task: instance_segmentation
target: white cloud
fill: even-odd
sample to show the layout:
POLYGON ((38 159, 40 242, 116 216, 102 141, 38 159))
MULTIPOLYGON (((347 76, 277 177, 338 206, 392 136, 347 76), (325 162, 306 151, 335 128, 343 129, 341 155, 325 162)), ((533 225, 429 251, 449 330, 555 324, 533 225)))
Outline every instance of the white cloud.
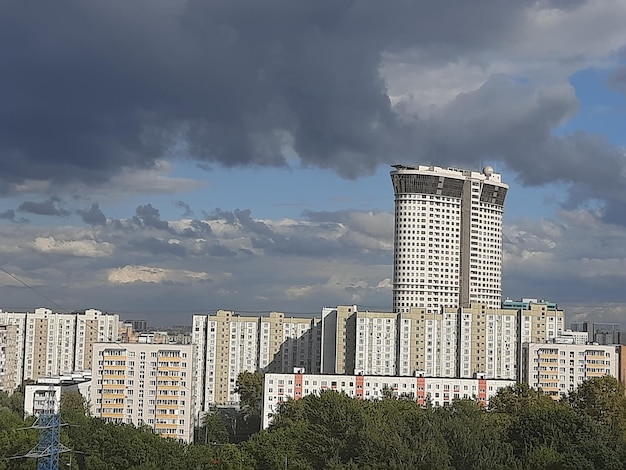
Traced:
POLYGON ((61 255, 94 258, 110 256, 114 252, 114 247, 111 243, 105 242, 100 242, 93 240, 58 240, 51 236, 46 237, 36 237, 34 241, 31 245, 35 250, 41 253, 47 253, 61 255))
POLYGON ((180 270, 145 266, 127 265, 109 271, 108 276, 108 281, 113 284, 125 284, 137 282, 158 284, 166 282, 181 283, 192 283, 209 280, 210 276, 204 272, 197 272, 186 270, 180 270))

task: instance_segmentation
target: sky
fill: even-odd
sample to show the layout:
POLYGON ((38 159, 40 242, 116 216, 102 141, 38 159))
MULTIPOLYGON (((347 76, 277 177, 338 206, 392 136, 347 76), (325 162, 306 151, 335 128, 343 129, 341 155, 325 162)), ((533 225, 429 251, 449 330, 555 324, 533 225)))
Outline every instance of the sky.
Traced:
POLYGON ((390 310, 393 251, 393 194, 389 174, 391 164, 428 164, 477 170, 491 164, 510 186, 505 207, 503 297, 547 299, 566 309, 567 322, 588 320, 626 323, 626 4, 623 0, 423 0, 318 0, 314 2, 287 0, 72 0, 21 2, 0 1, 0 309, 23 312, 42 306, 62 311, 96 308, 159 326, 191 323, 192 314, 224 309, 261 314, 273 310, 295 315, 318 314, 324 306, 356 304, 365 309, 390 310))

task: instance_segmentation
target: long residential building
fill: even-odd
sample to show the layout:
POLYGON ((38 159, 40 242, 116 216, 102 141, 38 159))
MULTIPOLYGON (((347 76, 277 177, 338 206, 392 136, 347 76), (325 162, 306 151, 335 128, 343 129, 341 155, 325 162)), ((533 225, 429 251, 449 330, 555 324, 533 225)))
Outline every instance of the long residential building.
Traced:
POLYGON ((318 374, 305 374, 301 369, 291 373, 265 373, 263 391, 262 428, 267 428, 271 423, 273 414, 277 413, 280 403, 291 398, 297 400, 309 395, 331 390, 344 393, 352 398, 371 400, 382 399, 385 395, 409 397, 421 405, 429 403, 436 406, 447 406, 455 399, 468 398, 477 399, 483 406, 487 406, 490 398, 500 389, 514 384, 516 381, 508 380, 486 379, 482 376, 474 379, 456 378, 433 378, 420 375, 409 377, 370 375, 318 374))
POLYGON ((104 343, 94 343, 93 348, 93 362, 91 394, 91 411, 93 415, 108 422, 133 424, 137 426, 146 425, 154 429, 157 434, 187 442, 193 442, 193 433, 195 421, 193 406, 195 392, 193 378, 193 346, 176 344, 104 343))
POLYGON ((394 254, 393 283, 393 312, 409 313, 411 308, 425 308, 427 314, 437 314, 444 308, 468 307, 472 304, 484 304, 491 308, 499 308, 501 301, 502 245, 502 223, 505 199, 508 187, 491 167, 485 167, 482 172, 422 165, 395 165, 391 175, 395 198, 394 254))
POLYGON ((554 303, 529 299, 517 302, 507 300, 501 308, 492 308, 485 304, 472 304, 467 307, 447 307, 436 313, 429 313, 427 308, 412 308, 407 312, 394 313, 362 311, 355 305, 347 306, 327 307, 322 310, 321 331, 321 343, 322 373, 335 374, 361 374, 411 376, 417 371, 432 377, 453 377, 470 378, 482 373, 489 378, 507 379, 514 380, 519 378, 519 364, 522 341, 544 342, 551 341, 563 332, 564 314, 554 303))
POLYGON ((8 312, 0 311, 0 325, 11 328, 15 343, 15 357, 11 359, 11 363, 4 361, 5 375, 13 378, 11 387, 6 380, 3 384, 7 390, 13 390, 26 380, 36 380, 41 377, 47 377, 68 374, 74 371, 91 369, 92 345, 98 341, 117 341, 118 335, 119 315, 100 312, 94 309, 71 313, 58 313, 46 308, 38 308, 33 312, 8 312))

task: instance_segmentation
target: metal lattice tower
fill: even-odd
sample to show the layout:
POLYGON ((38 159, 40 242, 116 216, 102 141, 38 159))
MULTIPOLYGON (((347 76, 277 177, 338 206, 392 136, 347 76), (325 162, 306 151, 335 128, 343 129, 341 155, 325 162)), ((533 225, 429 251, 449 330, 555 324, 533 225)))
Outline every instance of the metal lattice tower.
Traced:
POLYGON ((49 390, 46 394, 46 399, 44 410, 30 428, 39 430, 39 437, 37 446, 30 450, 24 457, 37 458, 37 470, 59 470, 59 455, 70 450, 60 442, 61 419, 60 414, 57 409, 54 390, 49 390))

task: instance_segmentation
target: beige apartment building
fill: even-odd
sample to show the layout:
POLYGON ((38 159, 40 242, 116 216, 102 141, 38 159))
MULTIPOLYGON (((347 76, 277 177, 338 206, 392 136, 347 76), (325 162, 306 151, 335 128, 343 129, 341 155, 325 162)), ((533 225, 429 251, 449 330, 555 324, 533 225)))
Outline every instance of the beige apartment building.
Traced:
POLYGON ((17 369, 17 345, 16 341, 17 335, 17 329, 16 325, 0 325, 0 391, 13 391, 17 385, 17 379, 20 375, 17 369))
POLYGON ((382 312, 360 311, 356 305, 348 306, 326 307, 322 310, 321 331, 321 373, 348 374, 357 372, 395 375, 397 366, 397 314, 389 312, 382 312))
POLYGON ((268 317, 260 317, 259 340, 259 369, 264 371, 275 372, 291 371, 295 366, 310 371, 319 370, 320 353, 319 342, 321 335, 318 325, 321 319, 286 317, 284 313, 278 312, 270 312, 268 317))
POLYGON ((281 312, 271 312, 266 316, 242 316, 232 311, 218 310, 215 315, 193 315, 192 342, 196 348, 194 379, 198 392, 194 406, 196 413, 207 410, 213 405, 237 405, 240 398, 235 391, 237 378, 241 372, 272 371, 291 371, 295 367, 318 371, 320 366, 320 346, 321 342, 320 319, 289 317, 281 312))
POLYGON ((41 377, 69 374, 74 371, 91 369, 91 356, 93 344, 97 341, 117 341, 118 335, 119 315, 109 314, 93 309, 72 313, 56 313, 46 308, 38 308, 33 312, 0 312, 0 325, 12 325, 15 329, 15 370, 13 390, 25 380, 36 380, 41 377))
POLYGON ((172 344, 106 343, 94 343, 93 348, 93 362, 91 394, 91 411, 93 415, 108 422, 133 424, 137 426, 146 425, 154 429, 157 434, 187 442, 193 442, 194 419, 193 406, 194 391, 193 386, 193 346, 172 344))
POLYGON ((608 375, 619 378, 620 366, 620 354, 621 346, 616 345, 544 343, 525 343, 522 347, 522 381, 533 387, 557 399, 573 390, 584 380, 608 375))

